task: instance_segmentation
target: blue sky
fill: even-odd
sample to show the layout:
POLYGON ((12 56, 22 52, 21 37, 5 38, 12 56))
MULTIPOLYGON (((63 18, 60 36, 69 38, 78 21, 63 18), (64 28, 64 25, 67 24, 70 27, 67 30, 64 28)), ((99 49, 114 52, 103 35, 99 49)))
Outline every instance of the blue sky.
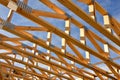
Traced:
MULTIPOLYGON (((114 17, 120 22, 120 0, 95 0, 98 2, 114 17)), ((100 36, 104 37, 104 39, 108 40, 108 42, 112 42, 109 40, 97 31, 81 19, 69 10, 59 3, 58 4, 57 0, 50 0, 54 3, 58 5, 57 6, 61 7, 61 8, 76 19, 80 21, 82 23, 89 29, 96 33, 100 36)), ((13 20, 12 18, 12 23, 16 24, 17 25, 24 25, 29 26, 27 25, 35 26, 39 26, 21 16, 15 13, 14 12, 13 20)), ((53 11, 41 3, 37 0, 29 0, 29 1, 28 5, 35 9, 43 10, 46 11, 53 12, 53 11), (34 4, 36 5, 33 5, 34 4)), ((42 18, 55 26, 64 31, 65 27, 64 29, 64 22, 65 21, 56 19, 41 17, 42 18)), ((75 25, 71 24, 71 36, 78 40, 80 39, 79 36, 79 30, 75 25)), ((6 20, 8 12, 9 12, 9 9, 5 8, 4 6, 0 5, 0 17, 1 17, 6 20)), ((57 45, 55 46, 61 47, 61 38, 54 34, 52 35, 53 37, 52 44, 57 45)), ((29 32, 31 33, 38 37, 42 38, 42 39, 46 40, 47 32, 29 32)), ((86 5, 82 3, 78 2, 76 1, 78 0, 73 0, 73 2, 83 9, 85 11, 88 13, 88 9, 86 5)), ((0 33, 3 34, 4 34, 11 37, 15 37, 15 36, 5 31, 1 30, 0 29, 0 33)), ((101 15, 97 13, 97 19, 99 23, 101 23, 102 26, 103 24, 103 23, 101 15)), ((92 48, 94 49, 94 48, 88 39, 87 41, 87 45, 92 48)), ((96 59, 96 58, 92 56, 91 62, 92 61, 94 63, 98 61, 98 59, 96 59)), ((74 54, 70 48, 68 47, 67 46, 67 51, 72 53, 73 54, 74 54)), ((112 58, 113 57, 119 56, 112 53, 115 53, 111 51, 112 58)), ((46 50, 41 47, 39 47, 37 48, 45 52, 46 50)), ((29 45, 32 45, 32 43, 28 42, 22 42, 29 45)), ((79 49, 79 50, 85 57, 83 50, 79 49)), ((113 42, 112 45, 113 43, 116 47, 120 48, 117 46, 116 46, 113 42)), ((100 45, 102 46, 101 43, 100 45)))

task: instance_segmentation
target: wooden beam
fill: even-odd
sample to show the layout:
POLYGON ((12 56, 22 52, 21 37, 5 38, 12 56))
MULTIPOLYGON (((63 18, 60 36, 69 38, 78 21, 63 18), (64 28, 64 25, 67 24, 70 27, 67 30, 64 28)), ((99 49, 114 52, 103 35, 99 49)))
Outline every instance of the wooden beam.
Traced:
POLYGON ((33 9, 32 11, 32 15, 33 14, 38 17, 41 16, 46 17, 59 19, 63 19, 64 20, 68 18, 66 15, 62 14, 61 14, 50 12, 39 10, 37 10, 33 9))
MULTIPOLYGON (((92 64, 84 63, 80 60, 80 62, 77 57, 67 52, 65 53, 67 54, 62 53, 60 49, 61 49, 51 44, 49 45, 46 44, 46 41, 42 40, 31 34, 26 31, 22 30, 15 30, 15 25, 11 24, 10 22, 12 17, 13 11, 15 11, 20 14, 34 22, 38 24, 39 25, 44 26, 44 28, 53 33, 59 36, 64 39, 64 44, 65 42, 65 40, 70 42, 72 45, 73 51, 78 53, 77 49, 73 46, 76 46, 84 50, 89 52, 96 57, 99 58, 109 65, 110 65, 116 69, 116 68, 120 68, 120 65, 110 60, 109 57, 103 56, 105 55, 100 55, 100 53, 96 51, 95 51, 87 46, 83 45, 85 44, 85 40, 81 43, 77 40, 68 35, 69 31, 66 31, 64 32, 60 30, 54 26, 45 21, 37 16, 36 15, 37 13, 44 16, 54 18, 54 17, 59 18, 60 15, 62 15, 66 16, 70 18, 71 18, 71 22, 77 26, 79 28, 85 27, 81 24, 81 23, 66 13, 61 9, 55 5, 50 1, 46 0, 42 0, 43 4, 44 3, 56 12, 58 12, 54 14, 49 12, 44 11, 40 11, 40 13, 39 12, 39 10, 35 10, 35 14, 33 13, 34 11, 34 9, 30 8, 27 4, 28 0, 24 0, 23 2, 18 2, 18 0, 5 0, 7 1, 1 0, 0 3, 11 9, 8 16, 7 22, 0 19, 2 24, 0 27, 0 28, 16 35, 20 37, 20 38, 24 38, 24 39, 40 46, 46 49, 50 52, 54 52, 58 57, 58 59, 54 58, 54 60, 58 60, 58 63, 62 63, 59 66, 55 64, 52 66, 51 60, 48 62, 44 62, 48 59, 44 58, 47 56, 45 55, 39 56, 38 55, 38 51, 33 45, 34 49, 30 47, 29 46, 25 47, 27 49, 29 47, 29 48, 34 56, 33 60, 26 61, 30 63, 32 64, 30 65, 37 66, 37 63, 42 63, 46 65, 51 67, 54 72, 58 74, 58 71, 62 70, 67 72, 64 73, 65 74, 69 76, 69 78, 73 78, 72 77, 71 75, 73 75, 81 77, 77 73, 79 72, 83 74, 83 76, 85 76, 83 71, 77 71, 79 68, 74 65, 75 64, 77 63, 81 65, 85 66, 85 67, 97 72, 99 77, 101 78, 99 74, 103 74, 104 76, 109 77, 112 79, 116 79, 116 77, 109 75, 108 71, 105 71, 100 68, 97 67, 92 64), (70 60, 74 64, 67 63, 69 62, 63 59, 66 58, 70 60), (73 71, 69 73, 67 73, 70 70, 73 70, 70 68, 69 67, 71 67, 75 69, 75 72, 73 71), (66 65, 65 68, 62 67, 62 65, 66 65), (59 70, 54 68, 58 68, 56 67, 60 68, 59 70), (35 57, 37 56, 39 57, 39 59, 35 57), (48 13, 49 14, 44 14, 44 13, 48 13), (67 68, 68 70, 68 71, 65 69, 67 68), (42 59, 43 61, 39 60, 42 59), (59 14, 59 15, 55 15, 57 14, 59 14), (36 54, 37 51, 37 55, 36 54), (23 6, 20 6, 21 5, 23 6)), ((93 19, 89 17, 83 12, 81 10, 82 14, 77 14, 79 17, 83 15, 84 15, 83 19, 87 22, 94 25, 94 27, 99 26, 95 29, 101 29, 101 31, 105 29, 97 28, 102 26, 95 22, 97 24, 94 24, 94 19, 92 22, 91 19, 93 19), (88 21, 87 19, 88 18, 88 21)), ((109 53, 108 46, 109 48, 109 43, 105 43, 107 42, 98 37, 97 37, 90 39, 93 43, 93 44, 97 44, 94 39, 101 41, 103 42, 105 47, 104 51, 107 53, 109 53), (98 40, 99 38, 101 40, 98 40)), ((118 37, 112 36, 108 33, 105 32, 107 31, 103 31, 103 34, 110 38, 111 40, 111 37, 115 38, 114 42, 118 40, 118 37)), ((108 14, 104 14, 104 19, 105 25, 109 23, 110 24, 109 18, 105 16, 108 14)), ((116 47, 112 46, 111 49, 116 52, 119 53, 119 51, 116 47)), ((5 39, 12 39, 7 37, 2 37, 3 40, 4 38, 4 41, 0 41, 0 43, 3 42, 3 43, 7 41, 5 41, 5 39)), ((27 56, 23 55, 27 53, 22 52, 19 52, 20 55, 24 57, 29 57, 27 56)), ((16 50, 20 51, 21 49, 25 48, 24 47, 16 43, 16 45, 20 46, 19 49, 16 50)), ((36 71, 32 68, 28 66, 27 68, 34 72, 36 71)), ((119 37, 118 32, 115 28, 112 28, 113 26, 110 27, 116 32, 119 37)), ((36 31, 35 30, 34 28, 30 29, 26 28, 26 30, 36 31)), ((69 5, 69 1, 68 1, 63 4, 65 5, 69 5)), ((90 11, 94 12, 93 7, 88 7, 91 8, 90 11)), ((10 48, 11 49, 13 49, 15 46, 10 47, 9 45, 6 46, 10 48)), ((89 5, 91 6, 92 3, 91 0, 89 0, 89 5)), ((98 49, 98 47, 100 52, 100 47, 101 46, 97 45, 97 49, 98 49)), ((78 8, 78 11, 77 8, 75 13, 80 12, 78 8)), ((120 45, 119 42, 116 42, 117 45, 120 45)), ((84 39, 85 39, 85 35, 83 34, 81 34, 81 36, 84 35, 84 39)), ((110 68, 115 75, 116 75, 114 71, 110 68)), ((114 24, 120 25, 119 24, 115 22, 114 24)), ((7 50, 8 49, 3 47, 3 49, 7 50)), ((34 76, 31 76, 31 78, 32 80, 34 76)), ((7 62, 10 62, 5 60, 7 59, 3 59, 7 62)), ((22 60, 24 63, 24 60, 23 59, 19 59, 22 60)), ((63 78, 59 77, 57 78, 61 79, 63 78)), ((57 0, 60 1, 65 1, 63 0, 57 0)), ((86 80, 88 76, 87 74, 86 78, 86 80)), ((119 26, 116 27, 119 29, 119 26)), ((75 8, 74 4, 73 7, 74 8, 75 8)), ((13 41, 11 40, 11 42, 15 42, 13 41)), ((49 57, 51 56, 49 55, 47 55, 49 57)), ((16 58, 18 57, 14 57, 14 59, 16 58)), ((6 43, 3 45, 5 46, 6 43)), ((30 58, 31 56, 29 54, 30 58)), ((75 11, 74 9, 73 12, 75 11)), ((64 16, 60 17, 61 18, 64 16)), ((15 41, 18 42, 20 41, 15 41)), ((25 27, 24 25, 23 27, 25 27)), ((96 34, 94 35, 96 36, 96 34)), ((83 60, 85 60, 84 58, 83 60)), ((89 77, 91 77, 90 75, 89 77)), ((86 1, 87 3, 87 0, 86 1)), ((109 30, 108 31, 109 33, 109 30)), ((21 45, 21 42, 20 43, 21 45)), ((26 49, 25 51, 26 52, 26 49)), ((14 63, 14 60, 13 61, 14 63)))
POLYGON ((23 69, 19 67, 11 65, 1 62, 0 63, 1 65, 7 68, 13 69, 18 71, 23 72, 27 74, 34 75, 40 78, 43 78, 47 79, 47 77, 43 76, 44 75, 34 73, 30 71, 26 71, 23 69))
POLYGON ((40 70, 50 73, 57 76, 62 77, 66 79, 70 80, 68 77, 57 74, 46 69, 36 66, 33 65, 22 61, 8 56, 0 56, 0 57, 4 59, 5 58, 9 59, 13 61, 15 61, 19 63, 21 63, 25 65, 27 65, 31 67, 33 67, 40 70))
MULTIPOLYGON (((74 39, 73 38, 68 36, 69 35, 64 34, 63 32, 56 28, 52 25, 39 18, 36 17, 31 14, 27 15, 29 14, 26 14, 24 10, 22 11, 19 9, 16 11, 25 17, 30 19, 34 22, 43 26, 44 26, 49 29, 49 30, 54 32, 56 34, 62 37, 69 39, 71 42, 80 47, 81 47, 81 44, 82 46, 82 50, 83 49, 85 49, 85 47, 89 52, 92 52, 90 53, 94 55, 97 56, 102 59, 103 60, 109 61, 107 60, 102 56, 99 55, 99 56, 97 55, 99 54, 97 54, 93 51, 92 50, 88 50, 90 48, 86 48, 85 45, 84 48, 83 47, 83 45, 78 42, 74 39), (45 26, 45 25, 46 25, 47 26, 45 26), (78 45, 78 44, 79 44, 79 45, 78 45)), ((110 63, 117 67, 120 67, 120 66, 119 66, 116 64, 110 61, 108 62, 110 63)), ((112 39, 114 40, 116 39, 113 39, 113 36, 112 39)), ((119 42, 118 40, 117 43, 119 42)), ((102 32, 104 32, 103 30, 102 32)), ((1 1, 0 0, 0 2, 1 2, 1 1)), ((80 14, 81 14, 81 13, 80 12, 80 14)), ((97 25, 97 27, 98 27, 98 26, 97 25)))
POLYGON ((69 46, 74 52, 78 57, 78 58, 86 64, 87 64, 87 60, 85 60, 83 56, 81 54, 75 47, 72 43, 68 42, 67 43, 69 46))
POLYGON ((117 72, 115 70, 112 66, 106 63, 106 64, 108 67, 117 78, 118 80, 120 78, 120 74, 117 72))
MULTIPOLYGON (((60 55, 64 55, 58 51, 57 51, 52 48, 50 48, 39 41, 37 41, 37 40, 32 38, 28 36, 26 36, 21 33, 19 33, 15 31, 11 30, 6 27, 3 27, 3 29, 4 29, 15 34, 25 38, 31 41, 32 42, 36 42, 34 43, 39 44, 45 48, 49 49, 57 54, 60 53, 60 55)), ((69 56, 64 56, 72 60, 77 62, 78 63, 90 68, 92 67, 88 66, 87 66, 74 58, 72 58, 69 56)), ((72 41, 76 43, 76 40, 72 39, 74 38, 70 38, 67 36, 65 36, 71 40, 69 41, 72 41)), ((118 67, 118 64, 112 63, 114 62, 109 61, 110 64, 111 62, 114 66, 118 67)), ((81 46, 80 47, 81 44, 78 42, 77 43, 77 45, 80 44, 79 46, 80 48, 81 46)), ((88 50, 93 52, 91 53, 95 53, 95 54, 97 53, 91 50, 88 50)), ((63 33, 59 34, 62 35, 63 33)), ((109 75, 104 74, 107 76, 109 75)), ((103 60, 105 59, 104 57, 103 60)), ((99 55, 98 53, 97 55, 99 55)), ((57 33, 58 33, 58 32, 57 31, 57 33)), ((64 35, 65 35, 66 34, 64 34, 64 35)), ((82 46, 83 46, 84 45, 82 45, 82 46)), ((85 48, 85 47, 84 46, 84 48, 85 48)), ((88 49, 88 48, 87 47, 87 49, 88 49)), ((108 60, 107 59, 107 61, 108 61, 108 60)), ((100 70, 100 72, 101 72, 101 71, 100 70)), ((103 72, 102 71, 102 73, 103 73, 103 72)))
POLYGON ((13 29, 17 30, 21 30, 34 31, 49 31, 47 29, 43 27, 39 27, 29 26, 17 26, 13 29))
POLYGON ((96 72, 95 72, 100 79, 101 80, 105 80, 102 75, 96 72))
POLYGON ((116 38, 116 37, 112 35, 107 31, 104 29, 106 28, 104 28, 98 23, 97 23, 84 12, 82 11, 84 10, 82 10, 76 5, 71 1, 69 0, 58 0, 58 1, 69 9, 73 12, 78 16, 88 23, 89 24, 94 28, 104 35, 105 36, 115 43, 120 46, 120 40, 116 38), (72 4, 72 8, 71 6, 72 4))
POLYGON ((47 5, 48 6, 50 6, 48 7, 59 13, 60 14, 64 14, 64 11, 55 5, 53 4, 48 0, 38 0, 41 2, 47 5))
MULTIPOLYGON (((59 65, 60 64, 53 63, 55 62, 51 62, 49 61, 44 59, 37 56, 33 56, 35 55, 29 52, 25 52, 27 51, 22 50, 11 45, 4 43, 4 45, 2 41, 2 43, 0 42, 1 45, 5 46, 6 44, 6 48, 7 47, 11 49, 17 50, 18 52, 23 53, 27 55, 31 56, 39 60, 41 60, 41 61, 50 65, 53 65, 62 69, 70 72, 70 73, 75 75, 79 77, 79 76, 83 76, 92 80, 93 80, 93 79, 83 75, 70 70, 70 69, 64 67, 59 65)), ((1 54, 0 56, 2 56, 1 54)), ((5 57, 6 57, 6 56, 5 55, 5 57)), ((12 59, 11 58, 11 60, 12 60, 12 59)))

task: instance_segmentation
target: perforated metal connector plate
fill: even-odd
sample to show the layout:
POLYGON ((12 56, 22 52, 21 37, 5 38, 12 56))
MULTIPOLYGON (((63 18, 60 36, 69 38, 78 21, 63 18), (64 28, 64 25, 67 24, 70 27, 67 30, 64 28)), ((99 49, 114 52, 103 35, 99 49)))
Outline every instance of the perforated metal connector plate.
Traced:
POLYGON ((6 21, 2 21, 0 24, 1 24, 1 28, 4 26, 9 28, 10 29, 14 29, 15 25, 14 25, 11 23, 6 21))
POLYGON ((30 7, 26 4, 18 0, 17 5, 21 8, 28 13, 31 13, 32 12, 32 8, 30 7))
POLYGON ((0 22, 0 29, 4 28, 3 27, 3 26, 0 22))
POLYGON ((14 54, 15 54, 19 53, 15 50, 12 50, 13 55, 14 54))

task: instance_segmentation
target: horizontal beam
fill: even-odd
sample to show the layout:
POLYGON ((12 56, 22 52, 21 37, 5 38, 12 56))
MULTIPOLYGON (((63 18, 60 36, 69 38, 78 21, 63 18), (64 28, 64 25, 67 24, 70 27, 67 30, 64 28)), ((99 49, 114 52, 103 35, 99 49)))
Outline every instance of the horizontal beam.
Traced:
POLYGON ((48 6, 50 6, 48 7, 60 14, 64 14, 64 11, 57 6, 49 2, 51 1, 48 0, 38 0, 41 2, 47 5, 48 6))
MULTIPOLYGON (((103 59, 104 62, 108 62, 108 64, 110 64, 115 67, 118 68, 119 66, 119 65, 111 61, 110 61, 108 57, 104 57, 103 55, 101 56, 97 54, 98 53, 94 51, 88 47, 82 45, 82 47, 79 46, 81 46, 80 42, 79 44, 77 44, 77 40, 74 40, 76 39, 69 37, 71 36, 65 36, 67 35, 63 33, 63 32, 56 28, 52 25, 51 26, 48 22, 47 25, 45 21, 44 23, 44 19, 43 22, 40 23, 36 21, 40 19, 41 22, 42 20, 43 19, 41 19, 37 16, 34 15, 36 14, 30 13, 29 15, 28 11, 24 10, 22 7, 18 7, 17 10, 18 13, 21 12, 20 14, 21 14, 25 17, 26 17, 31 20, 38 24, 39 25, 43 24, 41 25, 43 26, 44 25, 46 29, 49 29, 47 30, 51 31, 56 34, 62 38, 66 38, 65 39, 70 41, 72 44, 76 46, 76 45, 80 48, 84 49, 85 50, 91 50, 89 51, 93 53, 90 53, 96 56, 101 59, 103 59), (36 20, 35 20, 31 18, 36 18, 36 20), (58 30, 58 34, 57 32, 58 30)), ((13 31, 9 28, 8 30, 7 28, 3 26, 3 29, 10 32, 14 34, 14 33, 19 36, 21 37, 18 32, 17 34, 15 33, 18 31, 14 31, 13 29, 13 31)), ((33 36, 31 37, 29 37, 29 41, 34 42, 32 43, 37 43, 37 38, 34 38, 33 36), (32 37, 33 38, 35 39, 33 41, 32 37)), ((52 46, 48 47, 47 46, 45 47, 44 42, 42 45, 41 43, 42 47, 47 48, 45 49, 52 50, 54 53, 54 49, 53 51, 52 46)), ((81 27, 84 27, 82 26, 77 22, 74 23, 78 25, 81 27)), ((97 67, 94 67, 95 69, 90 68, 90 66, 86 66, 93 70, 97 69, 97 67)), ((71 56, 67 55, 67 58, 70 59, 71 59, 71 56)), ((8 3, 6 2, 8 1, 4 2, 2 3, 4 4, 8 3)), ((28 39, 28 37, 26 38, 22 36, 24 39, 28 39)), ((16 1, 18 0, 14 0, 12 1, 16 1)), ((23 32, 21 33, 25 33, 27 32, 23 32)), ((51 9, 53 7, 52 5, 51 9)), ((56 10, 59 11, 59 10, 60 9, 56 10)), ((54 48, 55 49, 57 50, 58 49, 54 48)), ((100 70, 99 68, 98 72, 100 70)), ((72 58, 74 59, 73 56, 72 58)), ((38 45, 40 46, 40 44, 38 45)), ((82 64, 83 66, 83 63, 82 64)))
MULTIPOLYGON (((40 42, 43 42, 39 40, 41 39, 37 40, 32 38, 28 36, 25 36, 25 34, 19 33, 15 31, 11 30, 7 28, 5 29, 5 26, 4 29, 8 31, 9 32, 13 32, 11 33, 21 36, 19 37, 24 37, 25 39, 30 40, 30 41, 35 43, 38 44, 38 45, 50 50, 57 54, 58 54, 67 58, 73 61, 74 61, 79 64, 84 65, 84 66, 96 71, 101 72, 99 73, 105 74, 105 75, 110 77, 110 76, 106 74, 106 70, 105 72, 102 70, 98 68, 96 69, 97 68, 93 68, 87 64, 85 64, 79 60, 75 58, 72 56, 65 54, 64 54, 53 48, 51 48, 48 46, 40 42)), ((110 61, 109 60, 109 62, 110 62, 110 61)))
MULTIPOLYGON (((85 46, 81 43, 73 38, 64 33, 63 32, 52 25, 45 21, 40 18, 34 16, 34 15, 27 13, 23 10, 22 11, 19 7, 16 12, 17 12, 27 18, 31 20, 39 25, 41 25, 53 32, 58 35, 66 39, 67 40, 69 40, 77 46, 87 51, 88 51, 95 56, 96 56, 101 59, 108 62, 109 63, 116 67, 120 68, 120 66, 117 64, 113 62, 108 59, 107 59, 103 56, 98 53, 97 53, 89 48, 85 46)), ((0 1, 1 4, 3 2, 1 1, 0 1)), ((111 38, 115 40, 113 37, 111 38)), ((119 42, 118 40, 117 44, 119 42)))
POLYGON ((25 41, 25 39, 21 38, 3 38, 0 40, 5 41, 25 41))
MULTIPOLYGON (((108 12, 101 6, 100 5, 100 4, 95 1, 93 2, 96 4, 94 4, 97 11, 101 13, 103 15, 108 14, 108 12)), ((88 5, 93 1, 91 0, 78 0, 78 1, 88 5)))
POLYGON ((46 78, 46 79, 48 78, 44 76, 40 74, 39 74, 29 71, 27 71, 22 68, 16 66, 10 65, 6 63, 2 62, 0 62, 0 65, 4 66, 4 67, 16 70, 27 74, 34 75, 40 78, 46 78))
POLYGON ((94 28, 104 35, 105 36, 115 43, 120 46, 120 40, 115 37, 116 36, 111 35, 111 33, 110 33, 102 26, 98 23, 97 23, 88 15, 76 5, 71 1, 69 0, 58 0, 58 1, 70 10, 74 13, 85 21, 89 24, 94 28), (71 6, 72 6, 72 7, 71 8, 71 6))
MULTIPOLYGON (((93 79, 86 76, 82 74, 80 74, 71 70, 59 65, 59 64, 52 62, 51 62, 40 57, 36 56, 33 54, 29 52, 27 52, 18 48, 15 47, 6 43, 0 42, 0 45, 4 46, 11 49, 15 50, 21 53, 23 53, 37 59, 47 64, 55 66, 62 69, 66 71, 70 71, 68 72, 79 77, 80 75, 80 77, 83 76, 86 78, 91 79, 89 80, 93 80, 93 79)), ((4 56, 2 55, 0 55, 0 56, 4 56)), ((11 60, 12 60, 12 59, 11 58, 11 60)))
POLYGON ((21 60, 13 58, 8 56, 4 56, 0 55, 0 57, 4 59, 5 58, 9 59, 16 62, 26 65, 30 67, 36 68, 36 69, 50 73, 59 77, 62 77, 66 79, 70 80, 68 77, 61 75, 58 74, 53 72, 54 71, 50 71, 46 69, 36 66, 33 65, 29 63, 25 62, 24 62, 21 60))
POLYGON ((64 20, 68 18, 66 15, 62 14, 61 14, 50 12, 39 10, 37 10, 33 9, 32 11, 32 15, 33 13, 34 15, 39 17, 40 16, 53 18, 62 19, 64 20))
POLYGON ((33 31, 49 31, 47 29, 43 27, 39 27, 29 26, 17 26, 13 28, 16 30, 27 30, 30 31, 28 30, 33 31))
MULTIPOLYGON (((71 37, 67 37, 69 36, 63 33, 61 32, 63 31, 60 31, 56 28, 52 26, 52 25, 47 23, 47 24, 45 23, 47 22, 45 22, 41 19, 40 18, 36 18, 36 17, 29 14, 30 15, 26 14, 22 9, 22 11, 19 9, 16 11, 21 14, 35 22, 44 26, 45 26, 45 24, 48 29, 52 31, 58 35, 63 37, 66 38, 70 39, 73 43, 79 46, 80 48, 81 46, 81 44, 83 49, 83 45, 78 42, 72 38, 71 37), (58 34, 58 32, 59 32, 59 33, 58 34), (79 44, 80 45, 78 45, 78 44, 79 44)), ((119 66, 114 63, 110 61, 105 59, 104 57, 99 55, 99 59, 100 58, 109 62, 110 64, 111 62, 114 66, 119 67, 119 66)), ((92 54, 97 55, 99 54, 97 54, 93 51, 91 50, 87 50, 90 51, 92 54)), ((84 45, 84 49, 86 48, 84 45)), ((89 49, 88 47, 87 49, 89 49)))

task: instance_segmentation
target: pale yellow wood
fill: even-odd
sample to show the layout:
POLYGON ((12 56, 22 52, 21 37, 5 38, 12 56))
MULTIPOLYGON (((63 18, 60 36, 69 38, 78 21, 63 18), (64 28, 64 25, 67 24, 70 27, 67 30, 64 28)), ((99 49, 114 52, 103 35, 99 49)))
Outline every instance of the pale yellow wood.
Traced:
POLYGON ((109 53, 109 49, 108 44, 104 44, 104 52, 109 53))
POLYGON ((89 6, 88 4, 89 12, 94 12, 94 6, 95 5, 91 4, 89 6))
MULTIPOLYGON (((1 22, 0 28, 13 34, 17 36, 18 37, 13 37, 6 35, 7 36, 1 35, 5 33, 0 33, 0 59, 2 59, 7 62, 3 62, 2 64, 5 63, 4 66, 7 65, 7 67, 12 66, 9 68, 11 68, 9 72, 8 72, 4 74, 9 74, 10 78, 7 79, 24 78, 23 77, 22 71, 23 69, 26 77, 22 80, 30 78, 28 79, 34 80, 41 79, 41 77, 44 79, 42 76, 44 76, 46 80, 53 74, 53 77, 50 78, 54 80, 58 78, 61 80, 65 78, 65 79, 70 80, 74 80, 74 76, 85 80, 94 80, 94 77, 97 77, 103 80, 105 75, 105 79, 110 78, 108 79, 119 80, 119 75, 118 70, 120 67, 120 65, 114 61, 120 59, 118 58, 113 58, 111 61, 111 56, 106 53, 110 53, 110 52, 109 48, 115 52, 115 54, 120 54, 120 51, 118 47, 118 49, 112 44, 97 34, 88 29, 84 28, 87 27, 82 24, 77 20, 74 17, 71 13, 65 13, 67 12, 63 10, 56 4, 49 0, 38 0, 48 6, 48 7, 54 11, 49 12, 43 10, 33 9, 30 12, 25 9, 27 9, 32 6, 28 5, 28 0, 24 0, 20 4, 15 0, 0 0, 0 3, 5 6, 9 8, 9 12, 7 17, 6 22, 3 23, 3 19, 0 18, 0 24, 1 22), (15 27, 10 23, 14 15, 14 11, 19 14, 30 20, 36 24, 38 25, 38 27, 29 25, 30 26, 25 26, 22 24, 23 26, 16 26, 15 24, 15 27), (65 25, 65 29, 64 31, 60 30, 57 26, 53 26, 52 24, 47 22, 41 18, 39 16, 46 17, 60 19, 65 22, 64 27, 65 25), (80 40, 75 39, 74 37, 70 35, 70 30, 71 32, 70 26, 71 26, 74 25, 80 30, 80 40), (51 43, 52 39, 52 34, 54 34, 62 39, 61 46, 62 47, 57 47, 56 45, 52 45, 51 43), (41 39, 41 34, 38 38, 34 37, 34 34, 29 32, 29 31, 40 32, 40 33, 47 32, 47 40, 45 40, 41 39), (11 74, 16 67, 13 63, 17 62, 25 66, 20 70, 16 69, 21 73, 15 75, 11 74), (102 61, 95 64, 91 64, 92 62, 90 63, 90 58, 91 60, 90 54, 98 58, 102 61), (102 69, 101 67, 97 67, 97 64, 108 64, 107 66, 110 70, 110 71, 102 69), (84 70, 84 68, 80 68, 75 64, 81 65, 95 72, 96 73, 92 73, 91 71, 84 70), (86 46, 87 40, 87 39, 91 41, 91 42, 95 47, 96 49, 92 48, 93 47, 89 47, 88 43, 86 46), (66 44, 73 50, 74 54, 70 52, 67 52, 66 44), (25 41, 30 42, 34 45, 33 46, 29 45, 30 44, 26 45, 21 44, 25 41), (44 48, 47 52, 41 52, 42 50, 38 48, 40 47, 44 48), (96 42, 100 41, 103 46, 103 48, 96 42), (14 50, 18 51, 14 54, 11 52, 14 50), (81 49, 83 50, 85 54, 81 54, 81 49), (38 69, 40 71, 40 75, 36 70, 34 69, 38 69), (7 44, 8 41, 15 44, 7 44), (8 52, 1 52, 2 50, 6 50, 8 52), (55 54, 55 56, 50 54, 53 53, 55 54), (41 66, 42 67, 47 69, 42 69, 41 66), (41 76, 35 76, 36 74, 41 76), (27 73, 30 71, 30 74, 27 73), (43 65, 39 65, 39 64, 43 64, 43 65), (42 66, 46 65, 46 67, 42 66), (15 67, 14 69, 11 67, 15 67), (98 51, 96 51, 97 48, 98 51), (13 64, 13 66, 10 65, 13 64)), ((103 34, 114 43, 116 43, 119 47, 120 43, 119 37, 120 33, 120 25, 118 21, 111 16, 107 15, 109 14, 97 1, 87 0, 77 0, 87 4, 90 13, 86 15, 85 11, 81 10, 80 7, 71 0, 58 0, 58 2, 62 3, 65 7, 69 8, 70 11, 74 13, 100 32, 103 34), (96 10, 102 14, 105 28, 97 22, 96 21, 95 19, 97 14, 94 14, 96 10), (116 33, 115 37, 112 33, 111 35, 112 30, 116 33)), ((6 79, 8 78, 7 77, 3 77, 6 79)), ((56 40, 59 41, 61 40, 56 40)))
POLYGON ((104 21, 104 25, 109 25, 110 23, 109 16, 108 15, 104 15, 103 17, 104 21))
POLYGON ((80 28, 80 37, 85 37, 85 29, 84 28, 80 28))
POLYGON ((8 7, 12 10, 16 11, 18 7, 16 3, 10 0, 10 1, 7 6, 8 7))

